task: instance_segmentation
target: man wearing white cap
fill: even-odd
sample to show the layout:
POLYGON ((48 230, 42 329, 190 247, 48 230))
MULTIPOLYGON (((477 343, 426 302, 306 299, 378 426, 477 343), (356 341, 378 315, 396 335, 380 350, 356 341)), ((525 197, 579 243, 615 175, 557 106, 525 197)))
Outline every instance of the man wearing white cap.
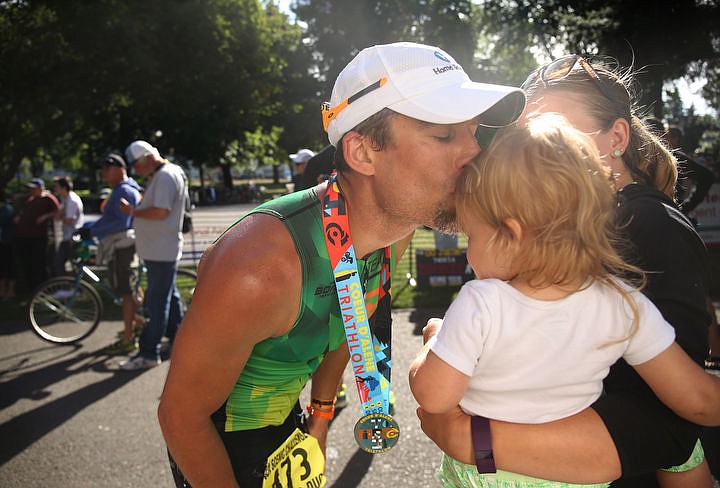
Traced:
POLYGON ((303 185, 303 174, 307 163, 315 154, 311 149, 302 149, 295 153, 290 155, 290 160, 295 164, 294 172, 292 177, 293 191, 299 191, 305 189, 303 185))
POLYGON ((303 486, 310 480, 322 481, 325 441, 339 379, 350 357, 345 333, 347 312, 341 314, 339 302, 347 291, 346 283, 357 283, 355 302, 365 304, 367 321, 377 334, 389 332, 389 280, 397 257, 418 225, 455 230, 453 193, 456 179, 463 167, 481 151, 474 135, 479 122, 497 127, 514 122, 524 107, 524 95, 518 88, 474 83, 452 57, 437 47, 408 43, 373 46, 360 52, 339 75, 329 103, 321 111, 330 142, 336 147, 337 180, 263 204, 235 224, 203 255, 193 303, 177 339, 158 414, 172 458, 177 486, 261 486, 264 480, 287 480, 283 467, 301 460, 282 458, 292 455, 294 442, 303 442, 303 486), (306 425, 298 401, 301 390, 312 376, 312 390, 306 425), (343 261, 355 269, 337 274, 336 262, 343 261))
POLYGON ((129 371, 153 367, 160 363, 160 344, 164 335, 173 341, 184 313, 176 283, 177 266, 182 253, 182 221, 187 190, 185 175, 180 167, 162 158, 156 148, 143 140, 131 142, 125 152, 126 160, 138 174, 147 178, 146 188, 140 203, 136 208, 125 200, 120 201, 120 210, 132 216, 136 235, 136 251, 147 267, 147 287, 144 298, 144 305, 147 322, 140 335, 138 354, 121 363, 120 368, 129 371))

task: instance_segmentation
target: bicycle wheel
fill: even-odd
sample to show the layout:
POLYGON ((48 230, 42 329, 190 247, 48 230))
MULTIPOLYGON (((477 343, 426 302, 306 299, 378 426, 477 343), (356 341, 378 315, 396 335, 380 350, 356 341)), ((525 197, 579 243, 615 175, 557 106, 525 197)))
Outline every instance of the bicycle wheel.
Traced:
POLYGON ((184 312, 187 312, 191 303, 193 294, 195 290, 197 278, 196 272, 185 268, 177 268, 176 284, 181 297, 184 312))
POLYGON ((98 326, 102 313, 102 301, 96 290, 86 282, 82 281, 76 282, 75 278, 68 276, 52 278, 40 285, 31 298, 27 307, 29 321, 33 331, 40 337, 49 342, 61 344, 77 342, 91 334, 98 326))

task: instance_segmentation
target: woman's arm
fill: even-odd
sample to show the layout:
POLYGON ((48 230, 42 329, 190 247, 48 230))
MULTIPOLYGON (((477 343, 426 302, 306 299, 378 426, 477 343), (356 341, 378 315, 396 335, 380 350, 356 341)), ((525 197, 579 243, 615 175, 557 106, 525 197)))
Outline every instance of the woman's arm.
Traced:
POLYGON ((669 407, 678 415, 690 421, 701 425, 710 426, 720 425, 720 378, 708 374, 701 368, 682 350, 678 344, 674 343, 664 351, 649 361, 634 366, 635 369, 662 402, 669 407))
MULTIPOLYGON (((560 480, 571 483, 595 483, 611 481, 620 477, 621 473, 620 459, 612 439, 601 419, 594 410, 589 408, 568 418, 544 424, 517 424, 493 420, 490 421, 494 457, 497 468, 550 480, 560 480)), ((448 455, 467 464, 475 464, 470 423, 470 417, 457 408, 442 414, 430 414, 418 408, 422 431, 448 455)))

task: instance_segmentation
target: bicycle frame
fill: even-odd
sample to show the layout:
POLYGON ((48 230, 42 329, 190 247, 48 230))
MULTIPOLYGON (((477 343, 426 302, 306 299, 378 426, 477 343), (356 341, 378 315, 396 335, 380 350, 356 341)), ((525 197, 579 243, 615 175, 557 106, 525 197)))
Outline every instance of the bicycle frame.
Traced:
MULTIPOLYGON (((34 292, 27 306, 28 319, 33 331, 43 339, 52 343, 63 344, 78 342, 92 333, 97 327, 103 315, 103 301, 97 289, 103 290, 116 305, 123 305, 123 297, 117 296, 111 288, 111 284, 98 267, 91 267, 88 263, 87 254, 83 255, 79 253, 73 261, 73 274, 54 277, 42 283, 34 292)), ((197 277, 194 271, 178 267, 177 284, 184 310, 190 305, 197 277)), ((133 272, 131 290, 137 306, 136 312, 142 315, 144 276, 148 272, 145 264, 141 260, 138 265, 131 268, 133 272)))
MULTIPOLYGON (((78 265, 79 270, 77 274, 78 280, 79 280, 86 276, 91 280, 112 299, 116 305, 122 305, 122 298, 115 294, 105 281, 88 266, 84 264, 78 265)), ((146 271, 145 265, 141 263, 135 268, 137 271, 132 291, 133 296, 138 297, 139 290, 141 289, 142 276, 146 271)))

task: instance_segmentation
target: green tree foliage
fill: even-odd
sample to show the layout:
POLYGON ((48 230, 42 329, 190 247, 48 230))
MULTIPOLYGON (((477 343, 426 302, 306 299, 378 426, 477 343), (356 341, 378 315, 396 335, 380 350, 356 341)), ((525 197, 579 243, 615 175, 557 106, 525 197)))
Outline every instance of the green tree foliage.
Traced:
POLYGON ((720 6, 717 1, 678 0, 671 2, 630 2, 622 0, 588 0, 581 2, 570 0, 485 0, 482 7, 493 25, 502 25, 504 43, 522 48, 533 45, 551 56, 554 47, 560 44, 567 46, 567 51, 587 55, 598 55, 614 59, 620 67, 634 68, 642 106, 651 108, 655 116, 662 116, 662 89, 664 82, 685 76, 690 68, 700 62, 704 66, 717 65, 720 55, 720 48, 716 40, 720 31, 720 6))
POLYGON ((323 83, 324 98, 329 98, 335 78, 346 64, 361 50, 372 45, 403 41, 421 42, 440 46, 451 54, 466 67, 471 66, 476 44, 473 20, 474 7, 471 1, 425 0, 300 0, 294 3, 293 9, 299 19, 307 24, 307 41, 315 52, 318 75, 323 83))
POLYGON ((51 163, 93 174, 92 166, 105 152, 122 150, 133 138, 149 139, 163 152, 202 166, 220 164, 227 176, 231 167, 268 156, 264 152, 250 153, 248 140, 271 138, 276 164, 304 146, 319 150, 326 142, 319 114, 319 103, 328 98, 336 75, 359 50, 375 44, 406 40, 438 45, 452 54, 476 80, 518 85, 537 64, 537 55, 552 56, 560 45, 570 52, 614 58, 620 66, 639 70, 638 87, 642 87, 642 104, 662 116, 662 84, 687 74, 707 77, 705 92, 713 106, 720 109, 719 2, 715 0, 680 0, 655 4, 607 0, 297 0, 291 3, 297 19, 292 21, 270 0, 32 0, 0 0, 0 159, 0 185, 6 186, 21 163, 38 176, 51 163))
MULTIPOLYGON (((5 185, 24 157, 34 162, 40 148, 57 163, 80 156, 89 167, 109 150, 122 150, 133 138, 151 140, 165 153, 174 153, 197 162, 216 164, 230 143, 247 131, 279 124, 279 113, 289 113, 294 123, 284 134, 288 143, 312 138, 308 114, 301 109, 306 101, 285 98, 297 94, 285 89, 289 83, 311 93, 318 91, 308 69, 298 70, 299 65, 311 66, 310 50, 297 49, 301 44, 302 31, 272 5, 267 6, 257 0, 125 0, 98 0, 91 2, 0 2, 0 64, 5 67, 0 75, 0 133, 3 147, 0 156, 0 184, 5 185)), ((40 172, 40 162, 34 164, 35 171, 40 172)))

